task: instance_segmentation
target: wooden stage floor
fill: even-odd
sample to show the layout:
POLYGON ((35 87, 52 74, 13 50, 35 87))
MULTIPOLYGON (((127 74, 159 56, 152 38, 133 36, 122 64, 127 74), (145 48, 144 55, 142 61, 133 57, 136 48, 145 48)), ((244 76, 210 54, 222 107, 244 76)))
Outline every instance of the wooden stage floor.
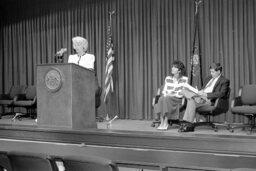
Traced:
POLYGON ((200 127, 196 128, 195 132, 183 133, 179 133, 177 125, 169 128, 167 131, 159 131, 150 126, 151 121, 139 120, 122 120, 118 119, 113 122, 110 129, 107 129, 107 122, 98 122, 97 127, 84 130, 77 130, 50 128, 40 128, 34 120, 23 118, 21 121, 17 120, 14 123, 9 115, 0 120, 0 139, 10 139, 5 141, 0 141, 0 150, 25 150, 20 148, 16 143, 8 140, 17 140, 27 142, 24 146, 28 146, 27 149, 33 146, 32 151, 42 152, 47 151, 54 154, 62 155, 71 154, 66 145, 58 145, 59 144, 70 144, 75 151, 80 151, 82 147, 89 147, 82 149, 81 153, 76 153, 80 155, 91 154, 103 156, 108 152, 110 158, 122 165, 134 165, 143 167, 158 168, 170 168, 174 167, 181 168, 189 168, 205 170, 206 167, 217 168, 208 170, 216 170, 237 168, 244 167, 256 169, 256 133, 248 135, 247 132, 237 128, 233 134, 224 128, 219 128, 219 132, 215 132, 208 127, 200 127), (51 145, 45 147, 31 142, 50 143, 51 145), (104 150, 98 150, 100 147, 104 147, 104 150), (53 148, 57 143, 58 148, 53 148), (62 148, 56 151, 54 149, 62 148))
MULTIPOLYGON (((111 125, 110 130, 125 131, 143 132, 153 132, 159 134, 163 134, 167 136, 178 135, 192 135, 203 136, 205 135, 210 136, 208 135, 217 136, 228 136, 226 137, 238 136, 242 138, 245 137, 256 138, 256 132, 252 132, 252 134, 247 134, 249 133, 245 130, 240 129, 242 128, 238 128, 232 133, 225 128, 223 127, 219 127, 218 131, 216 132, 212 129, 209 127, 205 126, 197 127, 194 132, 183 133, 179 133, 178 130, 179 126, 175 124, 174 125, 169 127, 167 131, 160 131, 155 128, 150 126, 152 122, 153 121, 145 120, 126 120, 116 119, 111 125)), ((0 125, 16 127, 14 126, 33 126, 33 127, 37 126, 37 123, 33 120, 29 118, 22 118, 22 120, 18 120, 12 121, 12 116, 4 116, 0 121, 0 125)), ((105 121, 101 122, 97 122, 97 128, 105 130, 109 128, 107 128, 107 123, 108 122, 105 121)))

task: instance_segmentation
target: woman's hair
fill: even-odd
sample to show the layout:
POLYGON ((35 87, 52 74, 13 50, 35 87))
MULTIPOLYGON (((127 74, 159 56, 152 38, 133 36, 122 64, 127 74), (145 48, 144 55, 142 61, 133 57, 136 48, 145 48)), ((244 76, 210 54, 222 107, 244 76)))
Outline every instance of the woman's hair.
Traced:
POLYGON ((77 36, 72 38, 73 48, 75 49, 79 48, 83 48, 85 52, 87 51, 88 47, 88 42, 85 38, 77 36))
POLYGON ((186 69, 184 65, 181 61, 176 60, 176 61, 173 62, 172 66, 176 67, 176 69, 177 67, 180 72, 181 70, 180 75, 181 76, 185 76, 186 74, 186 69))

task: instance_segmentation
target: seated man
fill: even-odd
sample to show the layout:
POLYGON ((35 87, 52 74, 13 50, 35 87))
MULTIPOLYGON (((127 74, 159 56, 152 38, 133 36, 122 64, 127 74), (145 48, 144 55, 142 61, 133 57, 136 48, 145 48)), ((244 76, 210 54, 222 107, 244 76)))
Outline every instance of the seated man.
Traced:
POLYGON ((220 63, 213 63, 210 67, 210 72, 211 76, 207 77, 204 83, 202 90, 198 91, 198 93, 193 92, 187 89, 183 89, 183 93, 187 100, 187 104, 185 112, 183 117, 183 121, 185 122, 180 128, 180 132, 190 132, 194 131, 194 127, 193 123, 195 118, 197 108, 204 105, 210 105, 214 104, 215 100, 218 98, 223 98, 228 94, 230 81, 223 76, 222 75, 222 67, 220 63))

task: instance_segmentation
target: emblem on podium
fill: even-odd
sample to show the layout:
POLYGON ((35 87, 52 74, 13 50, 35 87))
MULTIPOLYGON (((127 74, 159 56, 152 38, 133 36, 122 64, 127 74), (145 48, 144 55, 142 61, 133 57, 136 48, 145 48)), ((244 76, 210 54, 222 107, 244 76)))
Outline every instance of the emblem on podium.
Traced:
POLYGON ((45 84, 49 91, 52 92, 56 92, 61 88, 62 84, 62 76, 61 72, 57 69, 56 68, 52 68, 49 70, 48 71, 45 76, 45 84))

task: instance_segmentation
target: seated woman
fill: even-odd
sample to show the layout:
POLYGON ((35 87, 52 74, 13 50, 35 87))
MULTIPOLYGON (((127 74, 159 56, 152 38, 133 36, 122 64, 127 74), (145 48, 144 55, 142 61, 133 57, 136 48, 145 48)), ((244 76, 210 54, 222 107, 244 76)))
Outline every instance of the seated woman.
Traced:
POLYGON ((178 113, 180 113, 176 111, 180 108, 176 107, 182 103, 182 98, 183 96, 181 92, 183 83, 188 83, 188 77, 184 76, 185 74, 185 68, 184 64, 180 61, 174 61, 172 65, 171 74, 171 76, 166 76, 164 86, 157 104, 154 107, 154 112, 155 114, 160 116, 160 120, 161 122, 158 128, 156 129, 161 130, 167 130, 169 125, 168 123, 168 119, 175 120, 179 119, 178 113))

